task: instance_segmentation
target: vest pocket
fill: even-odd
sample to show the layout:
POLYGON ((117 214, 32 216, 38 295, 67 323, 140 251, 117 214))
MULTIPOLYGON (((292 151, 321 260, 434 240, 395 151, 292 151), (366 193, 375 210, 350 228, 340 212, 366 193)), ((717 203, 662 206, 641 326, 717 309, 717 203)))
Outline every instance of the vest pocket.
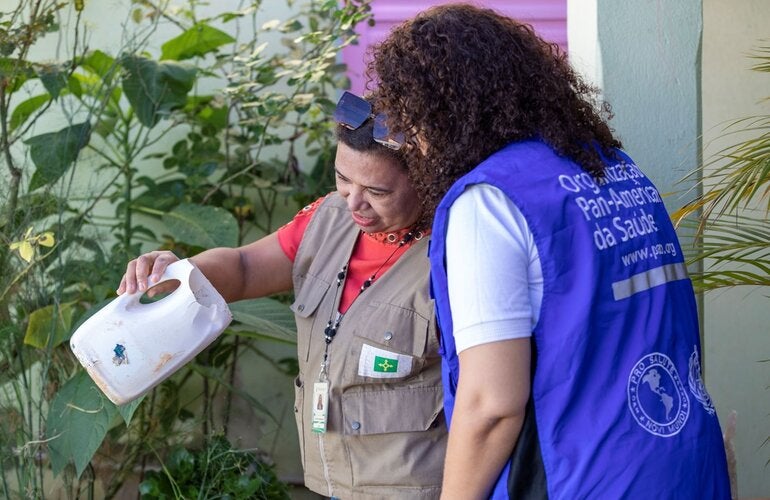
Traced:
POLYGON ((365 435, 423 431, 429 430, 443 409, 442 390, 441 386, 423 387, 399 386, 389 386, 383 389, 348 391, 342 395, 343 423, 343 435, 365 435))
POLYGON ((307 361, 309 355, 310 337, 314 321, 324 321, 317 314, 319 306, 330 287, 329 283, 311 274, 308 274, 301 279, 299 286, 295 287, 295 300, 290 308, 294 313, 297 326, 297 333, 298 355, 300 361, 307 361))
POLYGON ((429 346, 428 340, 431 322, 413 310, 381 302, 370 302, 363 312, 356 312, 363 319, 352 328, 353 338, 350 343, 344 375, 346 384, 387 382, 405 379, 420 372, 425 364, 425 358, 431 350, 435 355, 435 346, 429 346))
POLYGON ((440 485, 446 444, 446 431, 443 414, 442 392, 440 387, 407 387, 402 386, 378 390, 361 390, 342 394, 343 432, 346 436, 345 443, 348 448, 355 486, 390 485, 405 487, 432 487, 440 485), (384 466, 388 474, 383 474, 384 466))

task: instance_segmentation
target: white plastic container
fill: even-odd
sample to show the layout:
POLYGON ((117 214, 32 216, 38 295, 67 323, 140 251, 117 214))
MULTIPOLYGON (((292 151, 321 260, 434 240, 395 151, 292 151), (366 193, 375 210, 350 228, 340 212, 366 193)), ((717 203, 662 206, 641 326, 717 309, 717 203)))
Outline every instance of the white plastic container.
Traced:
POLYGON ((186 259, 170 264, 158 283, 175 279, 180 281, 179 287, 167 296, 155 302, 144 304, 140 302, 143 292, 120 295, 83 323, 71 337, 70 348, 95 382, 112 402, 118 405, 126 404, 141 396, 168 377, 209 345, 231 323, 232 317, 226 302, 201 272, 186 259))

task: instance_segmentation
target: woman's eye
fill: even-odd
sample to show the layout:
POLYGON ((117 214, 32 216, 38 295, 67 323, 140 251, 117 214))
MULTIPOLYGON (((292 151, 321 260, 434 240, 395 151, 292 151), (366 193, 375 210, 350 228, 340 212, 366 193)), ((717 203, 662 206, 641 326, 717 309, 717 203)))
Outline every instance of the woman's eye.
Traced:
POLYGON ((381 191, 373 190, 369 189, 371 190, 368 190, 369 194, 370 194, 375 197, 382 197, 386 195, 388 193, 381 191))

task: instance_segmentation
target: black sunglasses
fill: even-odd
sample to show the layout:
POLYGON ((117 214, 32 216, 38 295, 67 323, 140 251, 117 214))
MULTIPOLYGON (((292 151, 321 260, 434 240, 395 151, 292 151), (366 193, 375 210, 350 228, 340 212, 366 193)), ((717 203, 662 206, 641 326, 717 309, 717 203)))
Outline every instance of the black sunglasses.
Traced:
POLYGON ((400 149, 404 142, 404 138, 403 134, 398 134, 391 136, 386 125, 386 116, 383 112, 376 115, 372 114, 372 107, 370 103, 361 97, 347 91, 345 91, 338 102, 333 115, 334 120, 340 124, 351 130, 355 130, 361 127, 369 118, 374 118, 373 131, 373 138, 375 142, 394 150, 400 149))

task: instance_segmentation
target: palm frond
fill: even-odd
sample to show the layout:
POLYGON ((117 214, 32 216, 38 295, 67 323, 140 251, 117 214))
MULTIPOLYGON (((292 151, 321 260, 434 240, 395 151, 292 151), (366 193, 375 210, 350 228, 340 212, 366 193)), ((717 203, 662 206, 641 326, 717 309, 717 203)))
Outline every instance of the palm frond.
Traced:
POLYGON ((708 201, 704 206, 704 216, 708 217, 714 214, 718 216, 749 205, 756 199, 768 198, 770 187, 770 116, 759 116, 733 122, 732 127, 741 128, 740 133, 753 132, 755 136, 725 148, 713 155, 712 159, 704 164, 704 169, 717 167, 703 179, 709 185, 705 195, 708 201))
MULTIPOLYGON (((744 216, 733 216, 708 220, 704 231, 690 243, 695 252, 690 252, 689 264, 702 263, 706 271, 693 274, 692 279, 697 288, 705 290, 742 285, 770 285, 770 226, 767 219, 744 216)), ((698 223, 689 220, 683 227, 693 227, 698 223)))
POLYGON ((692 275, 691 277, 694 288, 698 291, 707 291, 730 287, 743 286, 770 286, 770 276, 753 273, 737 271, 726 272, 728 271, 714 272, 711 271, 692 275))
POLYGON ((704 218, 723 215, 739 208, 749 206, 757 200, 765 199, 766 208, 770 211, 770 115, 757 115, 736 120, 726 125, 720 137, 720 141, 735 135, 736 143, 723 148, 716 152, 699 168, 689 173, 682 181, 697 177, 696 185, 704 192, 671 216, 677 224, 689 215, 702 212, 704 218), (751 137, 746 139, 748 133, 751 137))
MULTIPOLYGON (((696 178, 695 186, 703 193, 671 215, 676 227, 689 230, 683 232, 682 243, 690 264, 701 264, 704 271, 692 274, 693 282, 698 289, 707 290, 745 285, 770 286, 770 114, 757 114, 727 123, 718 138, 720 142, 734 139, 730 145, 720 149, 703 162, 700 168, 690 173, 685 179, 691 181, 696 178), (687 247, 687 239, 692 240, 687 247)), ((770 73, 770 41, 766 40, 750 56, 754 64, 752 70, 770 73)))
POLYGON ((755 59, 761 61, 750 68, 753 70, 764 72, 770 72, 770 46, 765 45, 755 48, 755 54, 750 56, 751 59, 755 59))
MULTIPOLYGON (((682 181, 691 181, 696 178, 695 185, 702 189, 702 194, 671 216, 677 224, 690 215, 700 213, 703 219, 720 216, 755 203, 757 199, 764 200, 765 209, 770 211, 770 115, 760 114, 735 120, 726 124, 717 140, 722 141, 735 137, 735 142, 711 155, 701 166, 688 174, 682 181)), ((756 63, 750 68, 755 71, 770 72, 770 40, 762 40, 748 57, 756 63)), ((698 230, 703 231, 704 225, 700 224, 698 230)))

